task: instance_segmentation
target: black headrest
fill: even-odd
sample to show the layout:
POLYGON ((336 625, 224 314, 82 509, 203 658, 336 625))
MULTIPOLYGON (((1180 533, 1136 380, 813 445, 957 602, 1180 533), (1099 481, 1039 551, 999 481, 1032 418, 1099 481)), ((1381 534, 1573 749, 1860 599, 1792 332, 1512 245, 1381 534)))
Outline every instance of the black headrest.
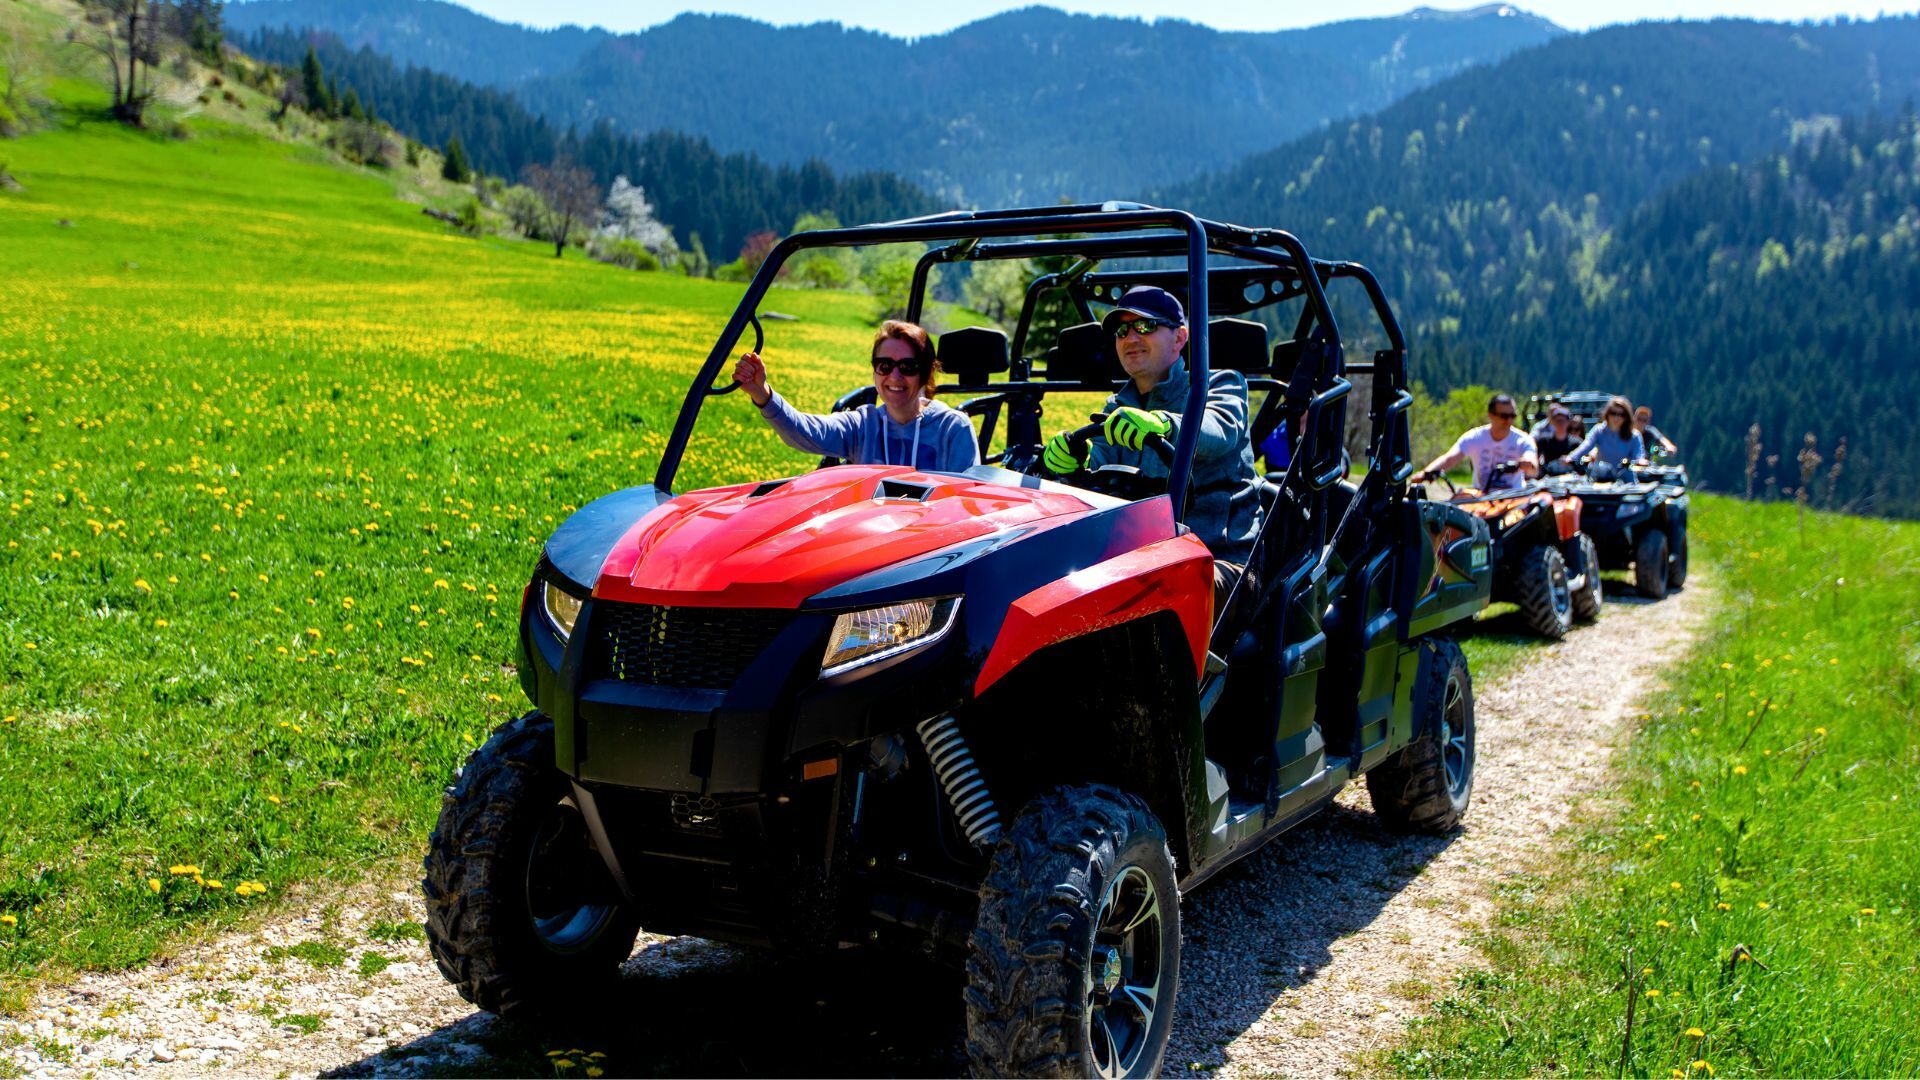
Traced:
POLYGON ((1209 322, 1210 367, 1215 370, 1234 370, 1246 375, 1261 375, 1271 370, 1268 349, 1268 330, 1262 323, 1248 320, 1222 317, 1209 322))
POLYGON ((988 327, 968 327, 947 331, 938 341, 937 354, 942 370, 954 378, 958 388, 976 388, 986 385, 989 376, 1009 370, 1009 344, 1007 335, 1003 331, 988 327))
POLYGON ((1078 382, 1092 389, 1109 390, 1114 382, 1126 377, 1112 346, 1112 338, 1096 321, 1073 326, 1061 331, 1058 345, 1048 350, 1046 379, 1050 381, 1078 382))

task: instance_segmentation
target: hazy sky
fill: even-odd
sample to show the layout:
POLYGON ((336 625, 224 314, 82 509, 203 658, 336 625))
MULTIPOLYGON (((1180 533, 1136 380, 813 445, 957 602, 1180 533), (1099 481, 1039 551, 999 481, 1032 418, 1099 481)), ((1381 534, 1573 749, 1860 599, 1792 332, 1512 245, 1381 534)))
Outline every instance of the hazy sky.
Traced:
MULTIPOLYGON (((727 12, 779 23, 832 20, 904 36, 930 35, 1031 1, 1027 0, 948 0, 942 3, 904 3, 899 0, 815 0, 797 4, 787 0, 534 0, 456 0, 491 17, 538 26, 574 23, 629 31, 655 25, 685 11, 727 12)), ((1881 13, 1912 13, 1920 4, 1908 2, 1829 0, 1537 0, 1518 6, 1573 29, 1637 20, 1731 16, 1779 20, 1798 20, 1837 16, 1872 17, 1881 13)), ((1419 5, 1419 0, 1350 0, 1336 9, 1324 3, 1290 0, 1047 0, 1048 5, 1076 12, 1153 18, 1171 15, 1223 29, 1267 30, 1310 25, 1341 19, 1398 14, 1419 5)), ((1451 1, 1433 7, 1460 8, 1474 5, 1451 1)))

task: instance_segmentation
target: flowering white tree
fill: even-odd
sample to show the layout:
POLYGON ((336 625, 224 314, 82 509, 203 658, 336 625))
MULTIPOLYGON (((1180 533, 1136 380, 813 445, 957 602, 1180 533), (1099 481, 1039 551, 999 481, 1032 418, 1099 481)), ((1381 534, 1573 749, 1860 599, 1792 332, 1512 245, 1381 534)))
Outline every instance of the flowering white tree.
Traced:
POLYGON ((654 208, 645 195, 643 188, 630 182, 625 176, 618 176, 612 185, 596 236, 612 240, 626 240, 638 243, 666 264, 678 254, 677 244, 670 229, 654 216, 654 208))

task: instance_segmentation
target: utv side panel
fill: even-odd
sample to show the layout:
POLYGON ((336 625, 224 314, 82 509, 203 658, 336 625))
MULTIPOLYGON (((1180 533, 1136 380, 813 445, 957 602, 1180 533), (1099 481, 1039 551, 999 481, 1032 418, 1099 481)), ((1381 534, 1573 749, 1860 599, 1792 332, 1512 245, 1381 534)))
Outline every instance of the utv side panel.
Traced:
POLYGON ((1189 533, 1111 558, 1052 582, 1012 602, 973 687, 975 695, 984 692, 1012 668, 1046 646, 1160 612, 1171 612, 1178 618, 1184 635, 1184 653, 1191 659, 1195 679, 1204 669, 1212 606, 1213 558, 1204 544, 1189 533))

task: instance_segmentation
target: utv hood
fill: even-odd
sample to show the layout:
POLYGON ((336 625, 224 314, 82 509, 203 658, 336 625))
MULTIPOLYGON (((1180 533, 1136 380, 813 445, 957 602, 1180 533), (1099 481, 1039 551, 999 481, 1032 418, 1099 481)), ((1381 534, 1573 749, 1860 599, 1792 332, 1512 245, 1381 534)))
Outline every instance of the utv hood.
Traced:
POLYGON ((809 597, 860 576, 955 544, 1014 527, 1049 527, 1091 512, 1098 497, 1086 498, 1054 486, 1017 487, 962 475, 920 472, 901 466, 842 466, 813 472, 790 480, 689 492, 655 507, 626 532, 607 555, 592 592, 600 599, 674 606, 797 608, 809 597))

